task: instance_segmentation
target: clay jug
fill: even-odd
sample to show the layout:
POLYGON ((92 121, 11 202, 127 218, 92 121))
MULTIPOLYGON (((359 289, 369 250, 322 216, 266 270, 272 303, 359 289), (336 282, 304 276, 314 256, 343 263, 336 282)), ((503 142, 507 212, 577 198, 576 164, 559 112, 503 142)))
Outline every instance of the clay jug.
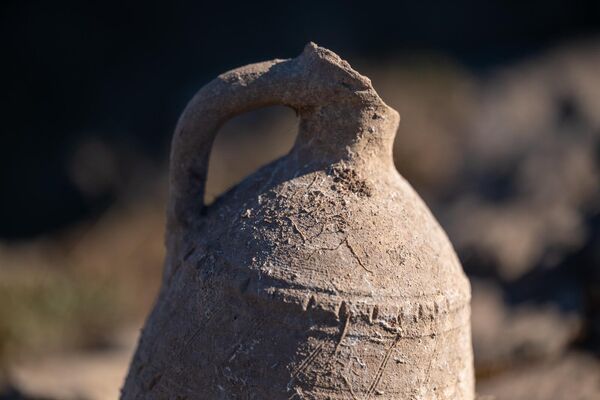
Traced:
POLYGON ((470 400, 475 397, 470 330, 470 287, 449 240, 419 196, 397 172, 392 161, 392 147, 400 116, 382 101, 367 78, 359 74, 333 52, 310 43, 298 58, 253 64, 223 74, 202 88, 187 106, 178 123, 172 145, 167 230, 167 258, 159 297, 142 333, 121 396, 125 399, 434 399, 470 400), (260 107, 281 104, 296 110, 300 120, 297 140, 289 154, 256 171, 208 207, 202 204, 211 144, 220 126, 232 116, 260 107))

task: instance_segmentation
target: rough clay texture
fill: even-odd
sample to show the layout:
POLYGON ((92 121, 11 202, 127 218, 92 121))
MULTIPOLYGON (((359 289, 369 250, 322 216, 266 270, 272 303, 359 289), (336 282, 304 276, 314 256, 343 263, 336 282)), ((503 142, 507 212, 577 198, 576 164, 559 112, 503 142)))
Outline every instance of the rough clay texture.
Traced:
POLYGON ((299 57, 250 65, 225 73, 201 89, 185 110, 177 126, 172 148, 167 243, 168 251, 161 293, 144 329, 122 392, 122 399, 474 399, 474 381, 470 326, 470 287, 448 239, 418 195, 396 171, 392 159, 392 145, 400 116, 380 99, 367 78, 360 75, 334 53, 310 43, 299 57), (202 203, 210 146, 220 126, 230 117, 248 110, 281 103, 296 110, 300 118, 298 140, 289 154, 258 170, 207 208, 202 203))

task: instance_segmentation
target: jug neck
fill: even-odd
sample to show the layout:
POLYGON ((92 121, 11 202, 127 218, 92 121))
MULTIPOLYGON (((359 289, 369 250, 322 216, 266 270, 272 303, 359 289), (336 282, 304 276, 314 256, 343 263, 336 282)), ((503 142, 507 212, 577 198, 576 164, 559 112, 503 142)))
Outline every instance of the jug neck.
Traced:
POLYGON ((360 160, 364 162, 377 162, 393 163, 393 144, 399 121, 399 114, 384 103, 378 98, 373 98, 374 93, 365 92, 363 101, 335 102, 306 109, 300 111, 300 121, 297 138, 292 152, 303 155, 308 159, 321 159, 325 161, 334 162, 338 160, 360 160))

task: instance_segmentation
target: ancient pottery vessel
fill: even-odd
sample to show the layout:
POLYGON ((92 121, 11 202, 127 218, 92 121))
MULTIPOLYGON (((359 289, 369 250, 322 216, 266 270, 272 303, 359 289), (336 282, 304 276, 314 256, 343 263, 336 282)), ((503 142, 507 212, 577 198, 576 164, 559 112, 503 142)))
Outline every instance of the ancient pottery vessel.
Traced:
POLYGON ((125 399, 434 399, 472 400, 475 396, 470 329, 470 287, 449 240, 419 196, 397 172, 392 161, 392 147, 400 116, 380 99, 368 78, 360 75, 334 53, 310 43, 298 58, 258 63, 227 72, 202 88, 187 106, 177 126, 172 145, 167 235, 167 256, 161 293, 145 325, 121 395, 125 399), (210 146, 220 126, 235 114, 278 103, 295 109, 300 119, 298 138, 290 153, 255 172, 207 208, 203 202, 210 146))

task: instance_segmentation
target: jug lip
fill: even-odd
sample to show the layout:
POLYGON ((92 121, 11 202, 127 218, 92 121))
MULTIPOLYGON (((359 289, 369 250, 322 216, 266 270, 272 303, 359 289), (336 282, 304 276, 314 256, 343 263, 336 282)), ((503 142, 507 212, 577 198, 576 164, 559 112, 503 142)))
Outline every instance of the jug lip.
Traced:
POLYGON ((343 59, 338 55, 329 49, 322 47, 311 41, 306 44, 302 52, 298 58, 314 59, 323 62, 327 63, 338 68, 346 73, 359 84, 363 86, 363 90, 373 89, 371 80, 354 69, 352 67, 349 62, 343 59))
MULTIPOLYGON (((281 61, 295 62, 309 75, 307 79, 316 78, 322 78, 318 76, 321 73, 333 75, 331 69, 343 75, 341 76, 332 76, 320 83, 322 85, 326 83, 333 85, 340 85, 346 89, 349 89, 349 93, 334 88, 335 95, 333 100, 337 103, 355 99, 365 106, 379 107, 384 108, 386 113, 396 114, 399 118, 398 112, 386 104, 374 88, 371 79, 355 70, 348 61, 342 58, 334 52, 311 41, 305 45, 301 54, 295 58, 281 61), (342 78, 337 80, 334 78, 342 78)), ((322 96, 319 96, 316 103, 325 101, 322 96)))

